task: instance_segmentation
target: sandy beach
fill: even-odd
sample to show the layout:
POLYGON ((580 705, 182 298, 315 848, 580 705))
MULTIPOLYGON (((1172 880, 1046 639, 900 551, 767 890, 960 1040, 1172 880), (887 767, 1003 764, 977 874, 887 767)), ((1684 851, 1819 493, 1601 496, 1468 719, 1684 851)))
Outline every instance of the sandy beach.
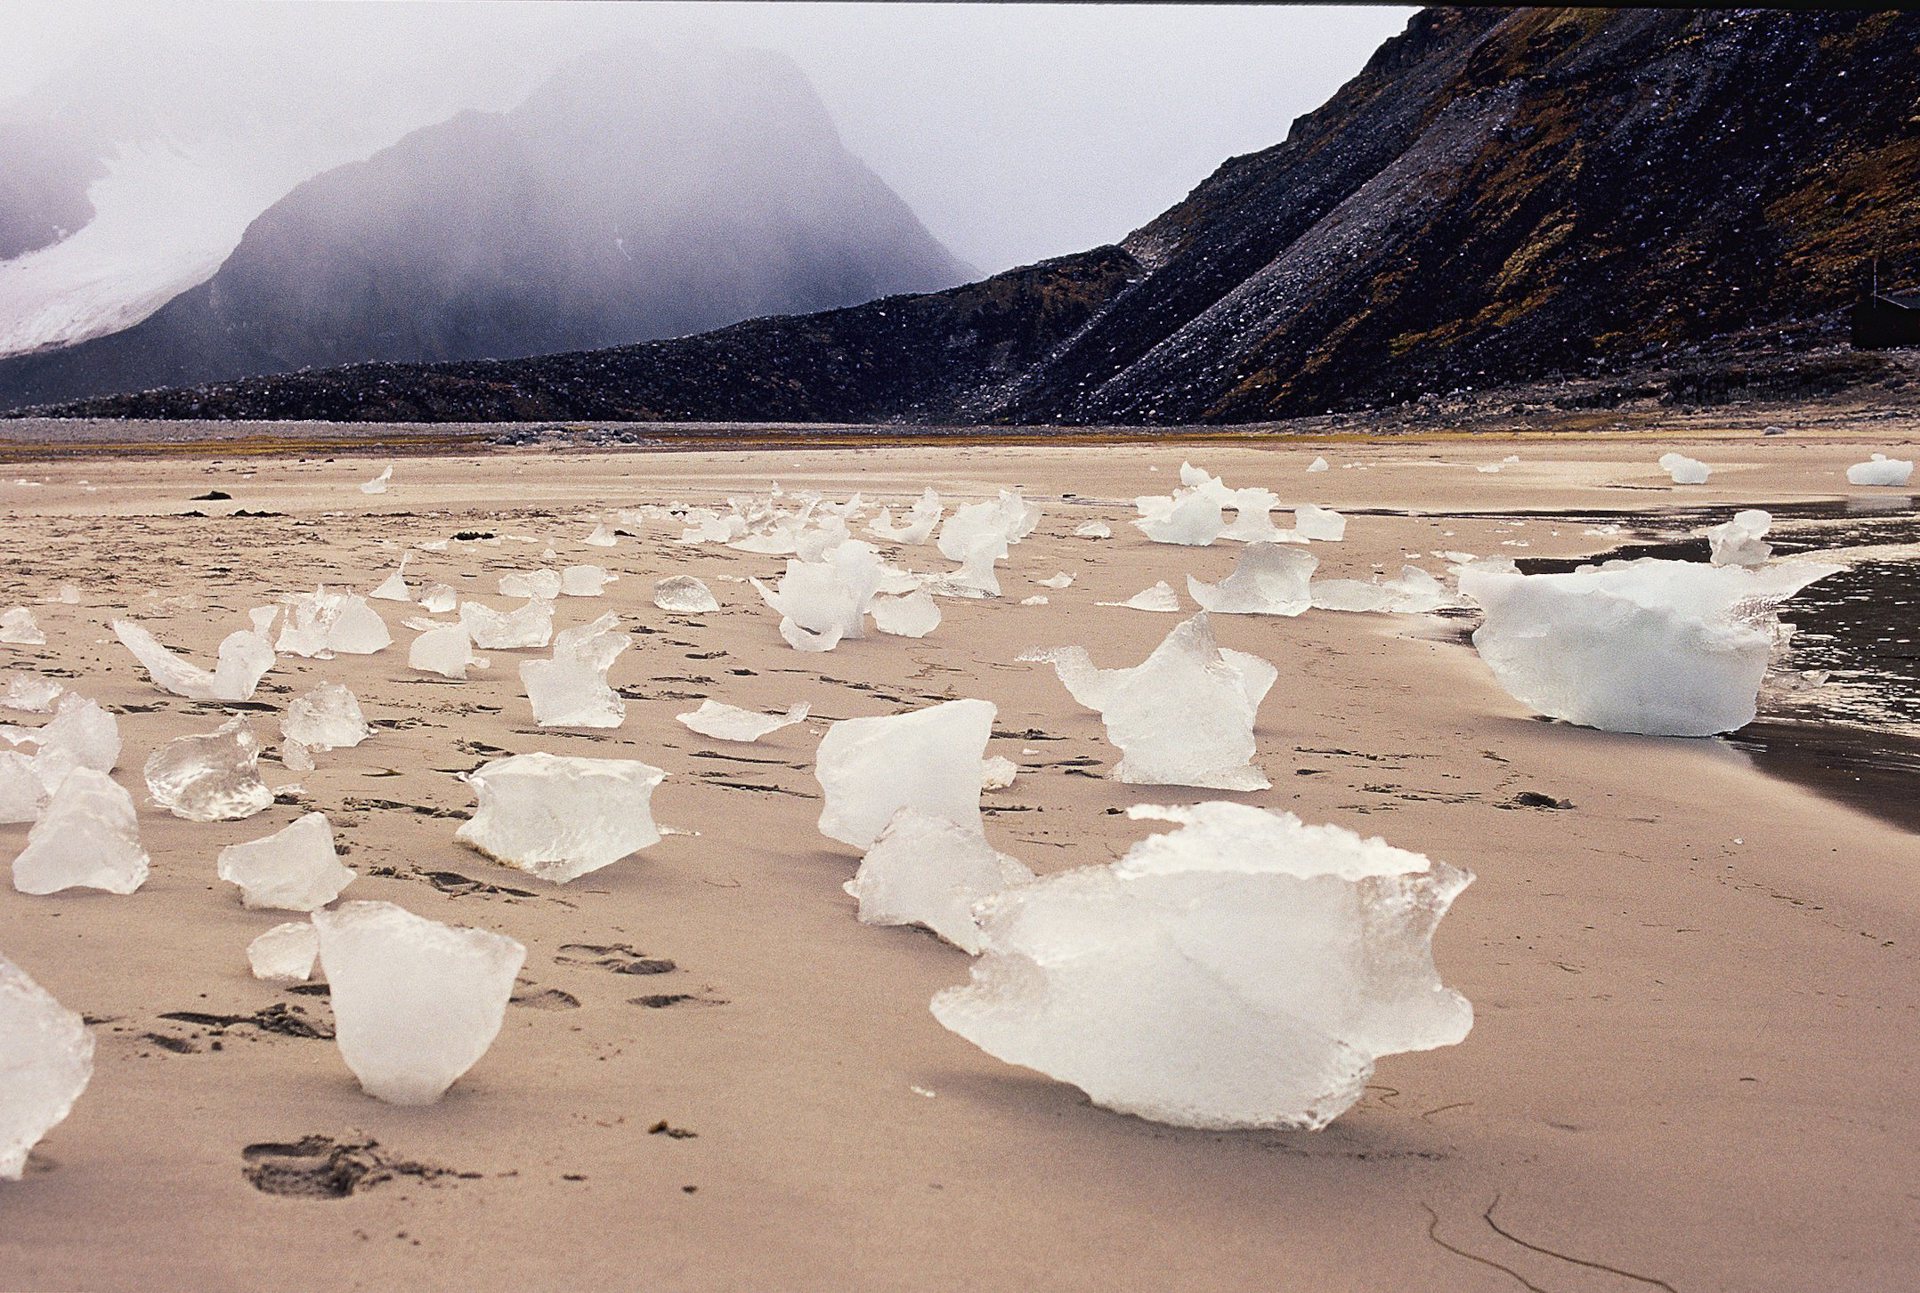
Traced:
MULTIPOLYGON (((0 1196, 0 1289, 788 1289, 1782 1290, 1903 1288, 1920 1262, 1920 965, 1913 834, 1764 771, 1728 742, 1619 736, 1537 720, 1502 690, 1463 639, 1464 618, 1329 613, 1215 619, 1221 641, 1279 667, 1256 732, 1271 791, 1241 795, 1114 782, 1115 749, 1028 648, 1084 644, 1103 667, 1136 664, 1181 617, 1095 604, 1228 572, 1240 548, 1153 545, 1129 526, 1132 496, 1173 490, 1183 455, 1229 481, 1347 512, 1346 541, 1314 546, 1324 577, 1445 569, 1436 552, 1573 558, 1624 540, 1546 515, 1809 503, 1861 495, 1841 474, 1873 449, 1912 455, 1909 421, 1761 438, 1757 431, 1338 443, 709 449, 694 453, 489 449, 401 436, 389 493, 359 492, 389 454, 215 443, 146 458, 6 446, 0 607, 31 605, 48 645, 0 647, 0 667, 53 675, 116 712, 153 877, 134 895, 0 893, 0 950, 95 1026, 93 1084, 0 1196), (996 1061, 934 1021, 928 999, 967 978, 969 957, 919 930, 862 926, 843 890, 859 854, 820 835, 812 753, 829 722, 962 697, 999 707, 989 751, 1020 766, 1013 786, 984 794, 989 839, 1042 874, 1110 861, 1156 827, 1124 816, 1129 804, 1236 799, 1373 834, 1476 873, 1435 939, 1441 974, 1475 1004, 1475 1029, 1460 1046, 1382 1059, 1365 1100, 1320 1133, 1185 1132, 1096 1108, 1075 1088, 996 1061), (284 914, 243 910, 213 858, 317 808, 331 818, 359 897, 512 935, 529 955, 499 1040, 438 1105, 401 1109, 364 1096, 333 1046, 326 995, 253 980, 243 950, 284 914), (408 670, 403 606, 375 601, 397 641, 379 655, 280 660, 248 707, 190 702, 159 691, 104 626, 128 615, 201 663, 252 608, 323 583, 367 592, 415 545, 465 532, 493 536, 416 553, 408 573, 502 608, 500 574, 591 561, 621 576, 600 599, 561 599, 557 628, 618 610, 636 643, 612 668, 629 710, 620 729, 597 733, 535 728, 511 651, 459 684, 408 670), (1018 486, 1044 517, 1001 569, 1002 599, 942 602, 945 621, 923 641, 873 636, 816 656, 791 651, 745 577, 776 577, 784 559, 682 544, 658 521, 603 549, 583 540, 608 510, 766 492, 770 484, 901 505, 930 485, 951 503, 1018 486), (488 861, 452 838, 474 801, 457 775, 507 751, 635 757, 668 770, 654 812, 674 833, 636 856, 560 888, 488 861), (304 774, 262 761, 279 801, 251 820, 197 826, 149 805, 139 767, 155 746, 245 710, 270 746, 285 702, 325 680, 351 687, 377 731, 304 774), (372 1171, 348 1197, 298 1197, 256 1189, 247 1169, 310 1136, 352 1146, 372 1171), (707 697, 768 712, 809 701, 813 717, 751 746, 708 741, 673 721, 707 697), (674 573, 704 578, 724 609, 701 616, 655 610, 652 583, 674 573), (1709 484, 1679 489, 1653 463, 1675 447, 1714 465, 1709 484), (1105 542, 1072 534, 1094 518, 1114 527, 1105 542)), ((947 568, 929 546, 896 554, 912 569, 947 568)), ((8 858, 26 843, 25 825, 0 827, 8 858)))

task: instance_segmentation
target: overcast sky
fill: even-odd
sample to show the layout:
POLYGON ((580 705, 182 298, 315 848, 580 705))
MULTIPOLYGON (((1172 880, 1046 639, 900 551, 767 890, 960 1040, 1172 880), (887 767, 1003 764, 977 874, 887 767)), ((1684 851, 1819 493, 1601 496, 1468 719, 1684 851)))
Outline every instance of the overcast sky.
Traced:
POLYGON ((379 81, 388 95, 419 93, 419 112, 436 116, 446 104, 507 107, 564 58, 600 43, 632 36, 705 39, 784 51, 809 74, 852 150, 890 183, 952 251, 987 272, 1116 240, 1176 201, 1228 157, 1278 143, 1295 117, 1322 104, 1414 10, 1400 7, 933 4, 601 3, 519 0, 371 3, 360 0, 0 0, 0 104, 98 58, 103 47, 204 76, 182 49, 288 65, 288 75, 379 81))

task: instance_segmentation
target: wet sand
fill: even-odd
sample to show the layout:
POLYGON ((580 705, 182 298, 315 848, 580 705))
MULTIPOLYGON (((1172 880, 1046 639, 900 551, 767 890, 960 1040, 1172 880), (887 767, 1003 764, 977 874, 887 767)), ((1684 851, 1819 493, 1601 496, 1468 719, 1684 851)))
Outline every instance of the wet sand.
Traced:
MULTIPOLYGON (((1447 619, 1329 614, 1216 620, 1221 640, 1280 666, 1256 735, 1273 790, 1245 796, 1116 784, 1101 728, 1023 648, 1083 642, 1102 666, 1136 663, 1180 617, 1098 606, 1190 572, 1217 580, 1239 549, 1153 546, 1126 525, 1132 495, 1172 490, 1184 447, 928 448, 400 457, 389 494, 359 493, 382 459, 179 451, 163 461, 9 453, 0 606, 33 603, 49 645, 0 648, 0 665, 56 674, 118 712, 153 876, 136 895, 0 893, 0 950, 98 1024, 94 1083, 0 1197, 0 1288, 741 1288, 1733 1290, 1901 1287, 1920 1258, 1920 1119, 1909 1098, 1920 1048, 1915 836, 1757 769, 1729 743, 1624 737, 1536 721, 1499 689, 1447 619), (967 976, 967 957, 919 931, 862 927, 841 889, 858 856, 819 835, 812 752, 827 722, 964 696, 1000 707, 993 753, 1021 766, 1013 787, 984 795, 989 838, 1042 873, 1109 860, 1152 829, 1121 814, 1129 803, 1235 798, 1353 827, 1477 872, 1435 939, 1441 973, 1476 1004, 1476 1029, 1460 1047, 1383 1059, 1366 1099, 1323 1133, 1194 1133, 1105 1112, 1068 1087, 991 1059, 934 1023, 927 999, 967 976), (511 651, 461 685, 410 673, 400 605, 376 602, 397 642, 374 657, 283 658, 254 699, 274 710, 325 679, 354 689, 377 733, 302 775, 264 764, 283 801, 248 821, 196 826, 146 807, 138 767, 159 742, 221 722, 225 709, 159 693, 103 626, 127 613, 202 662, 251 607, 324 581, 367 591, 415 544, 466 530, 502 536, 416 556, 410 571, 501 607, 496 577, 543 564, 600 563, 623 576, 602 599, 561 599, 558 628, 619 609, 638 634, 611 677, 630 699, 625 725, 604 735, 534 729, 511 651), (363 1096, 329 1041, 326 997, 253 981, 243 948, 281 914, 245 911, 212 870, 220 846, 269 834, 310 808, 327 812, 359 878, 345 894, 512 934, 530 948, 517 1000, 493 1049, 437 1106, 398 1109, 363 1096), (1003 600, 951 602, 932 637, 852 641, 826 656, 791 652, 742 576, 778 574, 783 559, 677 544, 659 523, 607 550, 582 543, 602 509, 760 492, 781 485, 902 502, 928 484, 955 498, 1020 485, 1045 517, 1002 569, 1003 600), (687 832, 561 889, 479 858, 451 838, 472 801, 455 775, 499 754, 535 750, 642 758, 668 770, 655 816, 687 832), (706 696, 768 711, 809 700, 816 717, 749 747, 709 742, 672 721, 706 696), (682 617, 651 608, 652 581, 683 572, 707 579, 724 610, 682 617), (356 1187, 344 1198, 256 1189, 248 1170, 279 1189, 356 1187), (1071 537, 1094 517, 1114 525, 1111 542, 1071 537), (83 605, 37 604, 71 581, 83 605), (1516 807, 1528 790, 1574 807, 1516 807)), ((1792 503, 1857 495, 1839 474, 1873 448, 1900 453, 1901 435, 1435 442, 1191 449, 1226 481, 1339 508, 1458 513, 1792 503), (1710 485, 1676 490, 1652 461, 1675 446, 1715 464, 1710 485)), ((1436 551, 1573 557, 1619 544, 1580 525, 1461 516, 1354 515, 1344 544, 1315 546, 1325 576, 1363 576, 1436 551)), ((903 565, 934 568, 930 547, 904 550, 903 565)))

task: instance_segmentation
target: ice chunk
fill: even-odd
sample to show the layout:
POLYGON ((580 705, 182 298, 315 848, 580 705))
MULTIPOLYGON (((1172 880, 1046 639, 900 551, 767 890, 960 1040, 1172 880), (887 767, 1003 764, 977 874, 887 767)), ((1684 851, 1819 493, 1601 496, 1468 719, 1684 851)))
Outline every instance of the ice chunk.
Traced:
POLYGON ((1269 542, 1252 543, 1244 549, 1231 574, 1217 585, 1207 584, 1190 575, 1187 581, 1189 594, 1203 610, 1216 613, 1297 616, 1311 605, 1310 580, 1319 560, 1301 548, 1269 542))
POLYGON ((464 621, 434 628, 421 633, 409 647, 409 668, 463 681, 468 667, 484 667, 485 662, 474 655, 467 625, 464 621))
POLYGON ((499 1032, 515 978, 527 955, 524 945, 502 934, 441 924, 385 902, 349 902, 336 909, 315 911, 320 964, 329 984, 339 1052, 368 1094, 396 1105, 432 1104, 483 1055, 499 1032))
POLYGON ((1075 577, 1065 572, 1059 572, 1049 578, 1035 581, 1038 586, 1056 590, 1064 589, 1072 585, 1075 577))
POLYGON ((34 760, 16 751, 0 751, 0 824, 35 822, 46 808, 50 795, 37 771, 34 760))
POLYGON ((561 595, 573 597, 601 597, 606 586, 619 578, 598 565, 572 565, 564 568, 561 574, 561 595))
POLYGON ((1294 531, 1300 538, 1317 541, 1337 542, 1343 540, 1346 526, 1346 518, 1336 511, 1311 504, 1304 504, 1296 509, 1294 531))
POLYGON ((923 544, 930 538, 944 511, 944 505, 938 494, 929 486, 900 524, 894 524, 890 510, 883 510, 867 531, 882 541, 911 545, 923 544))
POLYGON ((111 772, 118 764, 122 743, 115 717, 94 701, 69 691, 56 704, 54 717, 36 732, 41 752, 36 758, 43 781, 51 790, 64 772, 54 773, 53 767, 82 766, 101 772, 111 772))
POLYGON ((200 822, 244 819, 271 806, 274 796, 261 780, 257 767, 261 746, 246 718, 238 715, 212 733, 183 736, 161 746, 147 759, 143 773, 154 803, 179 817, 200 822))
POLYGON ((977 545, 984 541, 988 543, 994 560, 1005 560, 1008 546, 1025 538, 1036 526, 1040 516, 1038 508, 1029 503, 1016 491, 1001 490, 996 499, 960 507, 941 525, 936 544, 943 557, 955 562, 969 562, 977 545))
POLYGON ((807 702, 791 706, 783 715, 770 715, 740 708, 706 699, 697 710, 675 716, 677 721, 696 733, 720 740, 748 743, 756 741, 774 731, 803 722, 811 710, 807 702))
POLYGON ((249 942, 247 953, 250 968, 255 978, 275 982, 302 982, 311 978, 319 947, 319 934, 311 920, 278 924, 249 942))
POLYGON ((1133 499, 1140 516, 1131 523, 1153 542, 1188 546, 1209 546, 1227 529, 1219 500, 1200 490, 1188 490, 1172 496, 1144 496, 1133 499))
POLYGON ((547 600, 534 599, 511 612, 501 612, 471 600, 460 606, 460 618, 475 646, 485 649, 520 649, 546 647, 552 639, 553 603, 547 600))
POLYGON ((938 605, 925 590, 900 597, 876 597, 870 605, 875 627, 883 634, 914 638, 923 638, 940 624, 942 613, 938 605))
POLYGON ((64 776, 29 834, 27 846, 13 861, 14 888, 28 894, 47 894, 74 887, 95 888, 118 894, 131 894, 143 884, 149 872, 149 857, 139 843, 136 814, 130 794, 103 772, 78 766, 64 776))
POLYGON ((377 495, 386 493, 394 471, 393 465, 389 462, 380 473, 371 479, 364 482, 359 486, 361 493, 368 495, 377 495))
POLYGON ((0 1179, 21 1180, 30 1150, 68 1114, 92 1077, 94 1040, 81 1015, 64 1007, 7 958, 0 957, 0 1096, 0 1179))
POLYGON ((978 833, 980 829, 981 762, 997 708, 987 700, 961 699, 898 715, 843 720, 832 725, 818 747, 815 773, 825 796, 818 829, 827 837, 867 849, 899 809, 911 807, 978 833))
POLYGON ((1113 532, 1110 525, 1103 521, 1096 520, 1083 523, 1075 529, 1073 533, 1077 537, 1100 539, 1107 539, 1112 537, 1113 532))
POLYGON ((1673 483, 1687 485, 1706 484, 1712 470, 1707 464, 1676 452, 1670 452, 1662 455, 1657 464, 1668 473, 1673 483))
POLYGON ((1178 612, 1181 608, 1178 593, 1166 581, 1160 581, 1151 587, 1122 602, 1096 602, 1100 606, 1121 607, 1156 612, 1178 612))
POLYGON ((589 624, 562 632, 555 638, 551 659, 523 662, 519 671, 538 725, 598 728, 618 727, 625 717, 625 703, 608 682, 608 671, 618 656, 632 645, 630 636, 619 629, 619 615, 610 612, 589 624))
POLYGON ((1017 765, 1003 756, 993 756, 983 760, 981 772, 981 790, 998 790, 1010 787, 1016 778, 1018 771, 1017 765))
POLYGON ((562 575, 550 569, 543 568, 529 572, 516 572, 501 576, 498 581, 499 594, 505 597, 550 601, 559 596, 562 588, 562 575))
POLYGON ((1396 579, 1378 582, 1341 579, 1316 581, 1310 586, 1314 608, 1338 611, 1421 614, 1458 604, 1440 580, 1418 567, 1405 565, 1396 579))
POLYGON ((1322 456, 1317 456, 1309 465, 1306 469, 1309 472, 1324 472, 1330 470, 1330 465, 1327 459, 1322 456))
POLYGON ((59 604, 74 605, 80 605, 83 598, 78 587, 70 583, 63 583, 58 589, 55 596, 51 600, 59 604))
POLYGON ((443 583, 434 583, 426 588, 419 600, 419 604, 430 613, 439 614, 453 611, 458 604, 458 596, 454 589, 443 583))
POLYGON ((601 520, 594 529, 583 541, 587 545, 599 547, 617 547, 618 538, 612 526, 601 520))
POLYGON ((679 613, 706 613, 719 611, 720 605, 706 584, 698 578, 690 576, 677 576, 660 580, 654 585, 653 604, 663 610, 679 613))
POLYGON ((1750 509, 1739 512, 1729 521, 1708 530, 1712 565, 1760 566, 1772 555, 1772 547, 1762 539, 1771 526, 1771 515, 1764 510, 1750 509))
POLYGON ((859 901, 858 920, 870 925, 921 925, 963 951, 973 954, 980 950, 980 932, 972 914, 974 904, 1009 887, 1030 882, 1034 874, 1020 862, 993 849, 981 833, 911 808, 903 808, 893 817, 866 854, 854 879, 843 885, 846 892, 859 901))
POLYGON ((1125 783, 1181 785, 1240 791, 1267 789, 1270 781, 1251 761, 1256 749, 1253 730, 1257 709, 1278 674, 1270 663, 1245 653, 1218 647, 1206 612, 1177 625, 1141 666, 1105 671, 1094 668, 1084 649, 1075 647, 1023 653, 1021 660, 1050 663, 1077 702, 1100 712, 1109 740, 1123 752, 1116 777, 1125 783))
POLYGON ((1055 874, 985 899, 976 910, 983 950, 968 984, 942 992, 931 1003, 938 1021, 996 1057, 1073 1083, 1103 1107, 1170 1124, 1209 1129, 1322 1127, 1358 1101, 1380 1055, 1457 1044, 1472 1027, 1472 1005, 1442 984, 1432 962, 1431 935, 1472 874, 1334 826, 1307 826, 1290 813, 1219 802, 1178 809, 1135 808, 1132 815, 1176 821, 1181 829, 1142 840, 1116 863, 1055 874))
POLYGON ((227 636, 219 647, 216 668, 210 672, 178 657, 142 626, 131 621, 116 619, 109 624, 116 636, 146 670, 154 684, 164 691, 198 701, 244 701, 252 697, 260 679, 275 663, 275 651, 266 633, 259 629, 240 630, 227 636))
POLYGON ((1486 619, 1474 635, 1475 647, 1505 690, 1538 713, 1605 730, 1671 736, 1707 736, 1736 729, 1751 721, 1778 625, 1777 604, 1841 567, 1813 562, 1788 562, 1757 569, 1646 558, 1582 567, 1570 573, 1529 576, 1477 564, 1461 570, 1460 591, 1483 607, 1486 619))
POLYGON ((1018 604, 1022 606, 1042 606, 1050 604, 1050 599, 1046 596, 1037 594, 1021 599, 1018 604))
POLYGON ((373 599, 406 602, 414 601, 413 591, 406 581, 405 573, 412 554, 407 552, 402 557, 398 567, 367 595, 373 599))
POLYGON ((358 746, 372 732, 352 691, 337 683, 323 682, 308 693, 291 701, 281 721, 282 736, 313 750, 324 751, 358 746))
POLYGON ((465 775, 479 802, 473 817, 457 830, 456 839, 491 858, 561 885, 658 842, 661 837, 651 813, 651 795, 667 774, 640 761, 559 756, 533 752, 492 761, 465 775))
POLYGON ((831 651, 841 640, 862 638, 864 616, 884 575, 884 564, 873 546, 858 540, 844 541, 818 561, 790 560, 776 590, 755 579, 750 581, 769 606, 782 614, 781 635, 798 650, 831 651))
POLYGON ((55 702, 64 692, 64 686, 55 680, 28 673, 6 673, 6 687, 0 691, 0 707, 19 712, 42 714, 51 713, 55 702))
POLYGON ((47 640, 30 609, 23 607, 14 607, 0 614, 0 643, 22 645, 44 645, 47 640))
POLYGON ((288 609, 276 646, 277 651, 307 658, 329 659, 335 654, 369 655, 384 649, 393 640, 383 620, 364 598, 352 593, 330 593, 322 586, 312 594, 287 597, 288 609))
POLYGON ((275 834, 263 838, 222 848, 217 860, 218 878, 240 887, 243 906, 252 909, 280 909, 309 912, 334 900, 356 877, 356 873, 339 862, 329 821, 321 812, 309 812, 275 834))
POLYGON ((1906 486, 1914 471, 1914 461, 1891 458, 1884 453, 1874 452, 1868 461, 1850 466, 1845 474, 1850 484, 1865 486, 1906 486))

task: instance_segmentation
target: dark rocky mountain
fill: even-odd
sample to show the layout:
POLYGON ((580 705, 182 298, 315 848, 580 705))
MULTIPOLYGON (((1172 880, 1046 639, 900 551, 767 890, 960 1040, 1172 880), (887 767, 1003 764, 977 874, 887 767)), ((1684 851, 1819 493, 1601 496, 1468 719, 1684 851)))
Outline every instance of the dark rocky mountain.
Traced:
POLYGON ((1425 393, 1684 363, 1736 365, 1749 383, 1809 348, 1846 339, 1846 318, 1877 256, 1883 283, 1920 284, 1920 17, 1902 13, 1669 10, 1428 10, 1321 109, 1297 121, 1285 143, 1226 163, 1184 201, 1120 244, 943 292, 802 317, 762 319, 701 336, 515 362, 363 367, 69 406, 63 414, 328 418, 357 420, 622 419, 1184 423, 1255 421, 1403 401, 1425 393))
POLYGON ((944 288, 969 276, 882 181, 843 148, 832 121, 797 67, 779 56, 752 51, 653 50, 629 45, 570 63, 518 108, 504 113, 469 112, 412 134, 366 161, 338 167, 301 185, 259 217, 216 275, 131 329, 62 350, 0 361, 0 404, 377 360, 422 362, 568 351, 698 332, 750 317, 847 305, 892 293, 944 288))

